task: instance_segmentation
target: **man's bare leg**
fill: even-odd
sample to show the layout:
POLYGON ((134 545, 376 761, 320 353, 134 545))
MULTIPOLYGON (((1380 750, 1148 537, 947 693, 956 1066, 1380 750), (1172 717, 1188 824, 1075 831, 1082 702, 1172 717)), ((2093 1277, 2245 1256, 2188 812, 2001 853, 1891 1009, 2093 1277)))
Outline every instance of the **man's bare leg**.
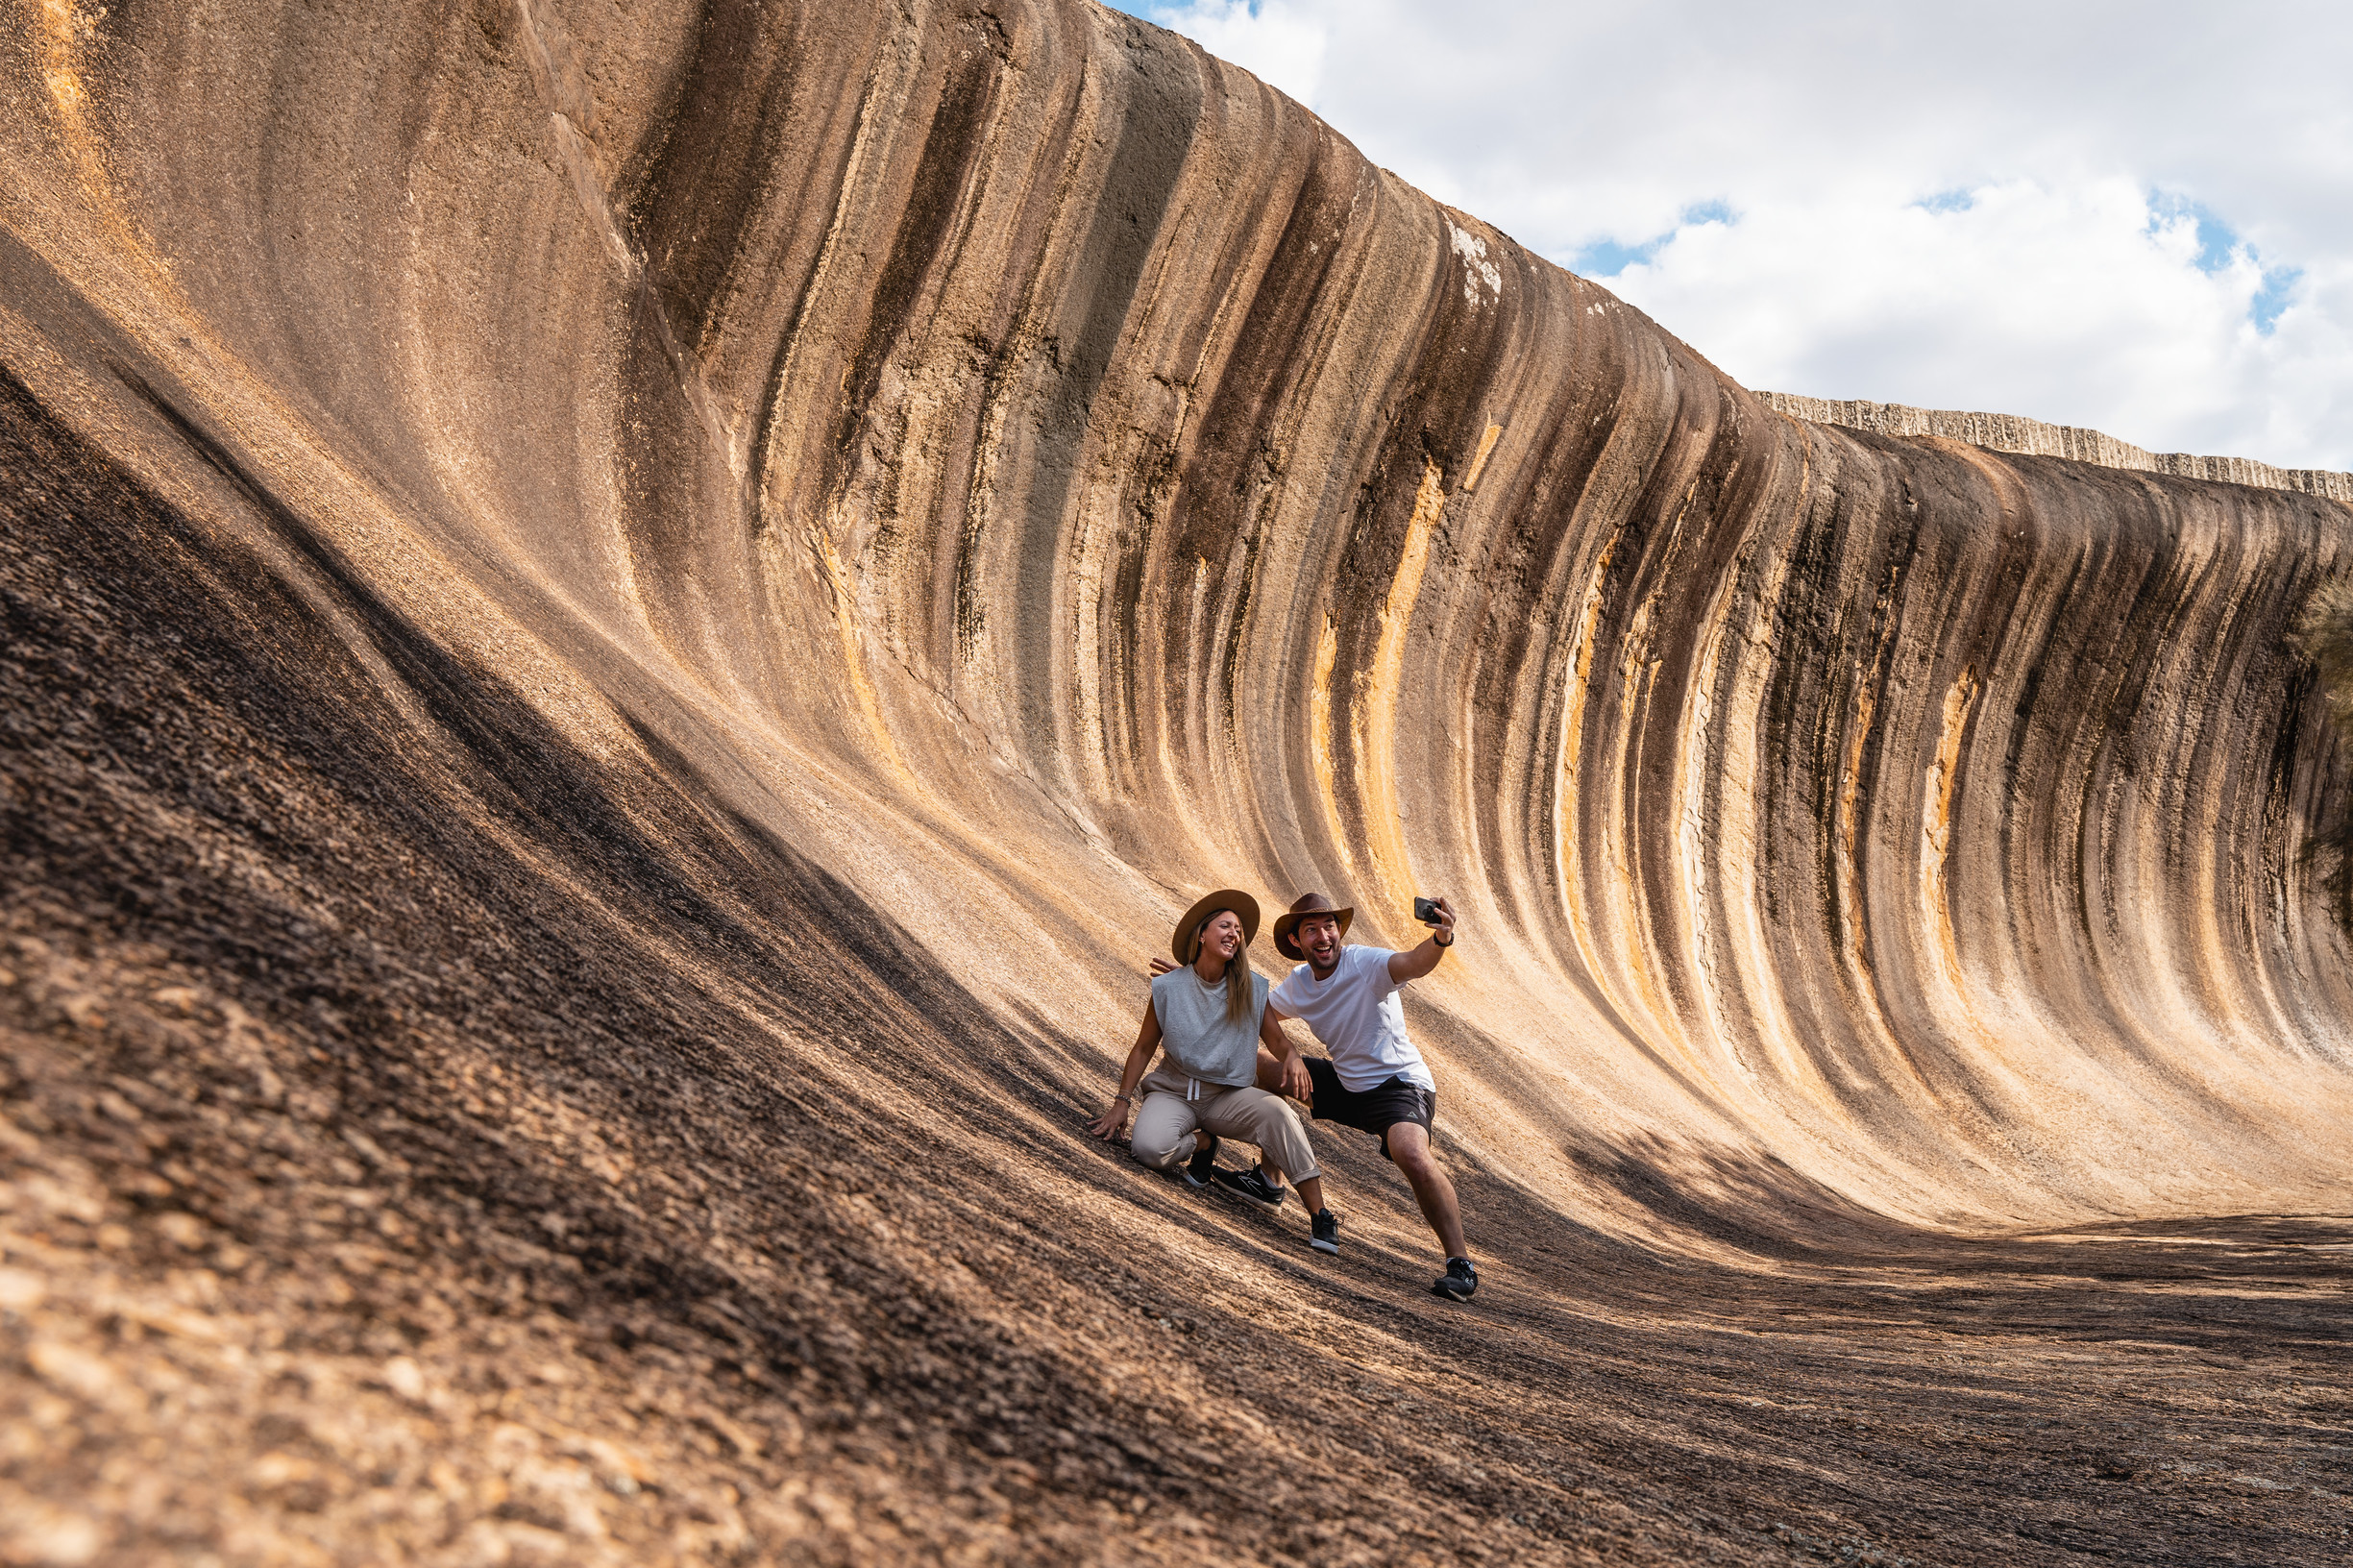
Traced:
POLYGON ((1392 1123, 1385 1135, 1390 1158, 1410 1185, 1423 1214, 1451 1259, 1468 1256, 1455 1189, 1431 1149, 1427 1131, 1416 1122, 1392 1123))

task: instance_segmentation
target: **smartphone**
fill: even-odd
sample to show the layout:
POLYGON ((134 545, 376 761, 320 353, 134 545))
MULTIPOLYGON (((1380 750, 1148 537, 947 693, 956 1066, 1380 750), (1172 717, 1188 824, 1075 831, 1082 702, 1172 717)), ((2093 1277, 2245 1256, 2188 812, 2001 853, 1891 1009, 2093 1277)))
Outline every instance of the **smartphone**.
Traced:
POLYGON ((1415 919, 1422 923, 1432 925, 1437 924, 1441 917, 1434 901, 1427 897, 1417 896, 1413 903, 1413 914, 1415 919))

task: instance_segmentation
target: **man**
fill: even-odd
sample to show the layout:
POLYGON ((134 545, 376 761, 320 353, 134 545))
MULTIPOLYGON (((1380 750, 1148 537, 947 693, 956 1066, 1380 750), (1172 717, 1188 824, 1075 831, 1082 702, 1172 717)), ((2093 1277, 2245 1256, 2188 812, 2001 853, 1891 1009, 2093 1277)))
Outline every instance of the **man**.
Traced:
MULTIPOLYGON (((1330 1053, 1330 1059, 1308 1058, 1312 1118, 1357 1128, 1379 1138, 1383 1152, 1403 1173, 1446 1254, 1446 1273, 1433 1284, 1434 1293, 1457 1301, 1468 1300, 1479 1286, 1476 1269, 1467 1253, 1456 1192, 1430 1147, 1436 1094, 1434 1080, 1407 1034, 1398 987, 1433 972, 1455 939, 1456 916, 1445 898, 1436 899, 1433 935, 1405 953, 1364 945, 1342 945, 1354 913, 1353 906, 1336 908, 1320 893, 1300 896, 1273 924, 1274 944, 1284 956, 1302 962, 1269 992, 1268 1009, 1276 1017, 1301 1019, 1330 1053)), ((1253 1168, 1213 1172, 1218 1183, 1263 1203, 1281 1203, 1280 1175, 1253 1168)), ((1259 1057, 1259 1087, 1285 1092, 1281 1062, 1263 1050, 1259 1057)), ((1336 1222, 1330 1250, 1336 1251, 1336 1222)))

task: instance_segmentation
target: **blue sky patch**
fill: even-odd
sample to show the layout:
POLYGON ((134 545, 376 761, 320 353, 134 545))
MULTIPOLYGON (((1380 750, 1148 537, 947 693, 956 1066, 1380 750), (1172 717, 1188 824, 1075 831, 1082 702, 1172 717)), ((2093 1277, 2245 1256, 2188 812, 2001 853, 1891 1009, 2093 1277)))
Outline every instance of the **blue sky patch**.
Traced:
POLYGON ((1616 277, 1630 266, 1645 263, 1673 237, 1671 232, 1634 246, 1628 246, 1613 239, 1598 241, 1579 249, 1572 257, 1570 270, 1589 278, 1616 277))
POLYGON ((2266 270, 2262 277, 2262 285, 2250 304, 2249 315, 2260 332, 2268 336, 2279 317, 2289 307, 2295 285, 2303 276, 2302 268, 2282 267, 2266 270))
POLYGON ((1589 279, 1616 278, 1630 266, 1647 263, 1655 254, 1685 229, 1711 224, 1732 225, 1739 219, 1728 202, 1719 199, 1688 207, 1681 212, 1676 228, 1630 245, 1612 237, 1589 243, 1572 254, 1569 269, 1589 279))
POLYGON ((1953 188, 1929 195, 1910 205, 1932 214, 1939 214, 1968 211, 1975 206, 1974 192, 1962 188, 1953 188))
POLYGON ((2194 223, 2198 248, 2194 262, 2200 271, 2212 274, 2227 266, 2243 245, 2236 232, 2202 204, 2173 193, 2154 190, 2149 197, 2150 219, 2146 229, 2151 234, 2186 219, 2194 223))
MULTIPOLYGON (((2150 192, 2148 232, 2153 234, 2168 226, 2187 220, 2194 223, 2198 250, 2193 263, 2202 272, 2212 275, 2224 269, 2241 257, 2261 266, 2263 257, 2226 223, 2204 205, 2175 193, 2158 190, 2150 192)), ((2290 304, 2303 269, 2291 266, 2263 266, 2259 289, 2249 303, 2248 316, 2260 333, 2268 335, 2290 304)))

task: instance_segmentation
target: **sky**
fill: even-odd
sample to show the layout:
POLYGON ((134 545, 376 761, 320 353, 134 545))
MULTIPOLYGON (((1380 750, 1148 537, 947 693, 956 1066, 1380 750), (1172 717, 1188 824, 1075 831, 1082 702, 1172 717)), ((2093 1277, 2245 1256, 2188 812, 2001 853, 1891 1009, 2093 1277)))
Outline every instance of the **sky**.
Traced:
POLYGON ((1750 388, 2014 414, 2096 429, 2146 449, 2253 457, 2283 466, 2353 470, 2353 5, 2288 0, 1984 3, 1966 8, 1903 3, 1518 0, 1140 0, 1120 8, 1184 33, 1306 104, 1383 167, 1629 300, 1750 388))

